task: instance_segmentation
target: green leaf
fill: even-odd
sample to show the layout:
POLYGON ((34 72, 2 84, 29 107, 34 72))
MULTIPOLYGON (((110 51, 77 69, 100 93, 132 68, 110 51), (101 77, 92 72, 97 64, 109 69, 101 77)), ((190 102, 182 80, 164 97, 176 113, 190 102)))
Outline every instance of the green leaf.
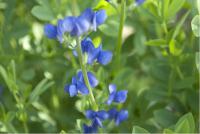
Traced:
MULTIPOLYGON (((186 19, 190 12, 191 11, 187 11, 178 23, 173 33, 172 38, 173 39, 175 39, 178 34, 179 34, 180 30, 186 19)), ((170 10, 169 9, 169 11, 170 11, 170 10)))
POLYGON ((174 132, 172 130, 168 129, 164 129, 163 134, 174 134, 174 132))
POLYGON ((176 117, 172 112, 165 109, 162 109, 154 111, 154 114, 153 112, 156 121, 164 127, 169 127, 170 125, 175 123, 176 119, 176 117))
POLYGON ((197 15, 192 19, 191 24, 192 30, 194 34, 196 37, 200 37, 200 15, 197 15))
POLYGON ((106 21, 105 24, 104 24, 99 27, 100 31, 104 33, 105 35, 115 37, 118 35, 119 24, 119 20, 118 16, 113 16, 109 17, 106 21))
POLYGON ((185 2, 185 0, 171 0, 171 2, 168 8, 168 12, 169 10, 167 17, 168 18, 173 17, 181 8, 185 2))
POLYGON ((143 128, 142 128, 138 126, 134 126, 132 130, 132 134, 145 133, 150 134, 148 131, 143 128))
POLYGON ((145 43, 146 45, 151 46, 167 46, 167 41, 164 39, 153 39, 155 40, 150 40, 145 43))
POLYGON ((47 80, 46 78, 42 80, 35 88, 31 93, 30 96, 28 105, 29 104, 30 104, 34 102, 38 99, 40 95, 48 89, 50 88, 48 87, 50 87, 55 83, 53 82, 48 82, 48 78, 47 80))
POLYGON ((108 16, 113 15, 117 13, 117 9, 112 6, 113 5, 104 0, 100 0, 99 2, 94 9, 97 10, 103 9, 107 12, 106 13, 108 16))
POLYGON ((1 66, 0 67, 0 73, 7 85, 9 85, 9 82, 7 73, 5 69, 1 66))
POLYGON ((171 54, 175 56, 177 56, 181 54, 182 50, 182 49, 177 47, 178 45, 177 46, 177 41, 173 39, 172 39, 169 44, 169 49, 171 54))
POLYGON ((50 9, 43 6, 34 6, 32 10, 31 11, 32 15, 41 20, 46 21, 50 21, 54 19, 54 16, 51 10, 50 9))
POLYGON ((187 113, 189 114, 186 114, 179 119, 175 126, 175 132, 178 133, 194 133, 195 129, 195 124, 193 116, 191 113, 187 113))

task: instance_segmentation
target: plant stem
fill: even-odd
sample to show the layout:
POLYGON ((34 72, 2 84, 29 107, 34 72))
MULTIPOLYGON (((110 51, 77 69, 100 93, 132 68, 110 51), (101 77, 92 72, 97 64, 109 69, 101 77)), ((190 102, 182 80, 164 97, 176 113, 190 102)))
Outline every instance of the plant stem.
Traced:
POLYGON ((98 110, 98 105, 97 105, 93 94, 92 89, 90 85, 89 80, 87 75, 87 71, 86 66, 83 61, 83 56, 81 48, 81 45, 79 41, 79 39, 77 36, 76 40, 77 46, 77 50, 79 61, 83 75, 85 83, 88 89, 89 89, 89 93, 91 105, 94 110, 98 110))
POLYGON ((117 65, 118 68, 117 69, 121 68, 120 67, 120 56, 122 45, 122 38, 123 28, 125 20, 125 14, 126 4, 126 0, 122 0, 121 7, 120 22, 118 35, 118 39, 116 51, 117 65))

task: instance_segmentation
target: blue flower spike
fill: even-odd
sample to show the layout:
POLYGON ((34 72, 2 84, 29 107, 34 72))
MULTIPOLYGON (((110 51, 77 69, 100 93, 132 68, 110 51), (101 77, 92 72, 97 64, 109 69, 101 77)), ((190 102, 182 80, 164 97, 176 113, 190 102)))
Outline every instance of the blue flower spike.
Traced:
POLYGON ((127 120, 128 116, 128 111, 123 109, 119 111, 118 111, 114 108, 108 111, 109 117, 110 120, 114 120, 116 125, 118 126, 120 123, 126 120, 127 120))
POLYGON ((136 5, 140 5, 144 3, 146 1, 144 0, 135 0, 136 5))
POLYGON ((107 104, 110 105, 111 105, 112 102, 120 103, 124 103, 126 100, 128 91, 126 90, 124 90, 116 91, 116 85, 112 84, 110 84, 109 87, 109 97, 107 101, 107 104))

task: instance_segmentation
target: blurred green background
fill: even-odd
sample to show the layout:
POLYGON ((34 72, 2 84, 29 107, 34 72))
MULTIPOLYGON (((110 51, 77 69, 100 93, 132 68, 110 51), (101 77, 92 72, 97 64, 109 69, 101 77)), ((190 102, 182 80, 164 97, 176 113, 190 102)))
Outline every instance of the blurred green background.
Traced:
MULTIPOLYGON (((64 93, 64 85, 70 82, 72 77, 80 67, 78 61, 72 56, 72 51, 64 45, 60 45, 57 41, 48 39, 44 35, 43 28, 44 24, 49 23, 56 24, 58 19, 72 14, 74 8, 78 9, 80 13, 87 7, 107 9, 108 17, 106 21, 97 31, 89 35, 97 45, 102 42, 103 48, 111 50, 115 53, 116 45, 118 41, 118 33, 120 16, 113 6, 94 0, 61 0, 0 0, 0 88, 0 132, 24 132, 27 128, 29 132, 69 132, 80 132, 81 128, 79 119, 85 120, 84 111, 89 108, 87 97, 80 97, 70 98, 68 94, 64 93)), ((116 67, 115 56, 112 62, 108 65, 104 67, 95 64, 94 71, 101 84, 94 90, 96 98, 101 106, 106 97, 105 91, 110 83, 115 83, 119 89, 128 89, 128 98, 126 102, 122 107, 129 110, 129 118, 118 127, 114 127, 113 124, 106 125, 104 132, 132 132, 133 125, 139 126, 151 132, 162 132, 167 128, 173 130, 176 123, 186 113, 192 113, 195 123, 192 127, 195 127, 194 132, 198 132, 199 128, 199 72, 197 68, 199 67, 199 60, 194 56, 199 56, 198 38, 192 33, 191 22, 194 16, 198 14, 197 5, 195 0, 186 0, 177 4, 171 8, 165 7, 165 0, 147 0, 141 5, 137 7, 131 7, 135 1, 129 0, 127 3, 126 19, 123 34, 123 44, 121 56, 121 67, 117 72, 113 71, 116 67)), ((112 1, 120 13, 120 1, 114 0, 112 1)), ((171 3, 176 0, 170 0, 171 3)))

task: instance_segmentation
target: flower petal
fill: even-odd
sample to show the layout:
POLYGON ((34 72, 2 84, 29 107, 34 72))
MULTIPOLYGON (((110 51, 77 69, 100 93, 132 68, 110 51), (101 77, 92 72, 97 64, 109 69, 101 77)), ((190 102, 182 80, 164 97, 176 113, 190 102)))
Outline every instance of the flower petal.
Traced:
POLYGON ((63 27, 63 20, 59 19, 61 20, 58 20, 57 29, 57 38, 60 43, 63 43, 64 40, 63 37, 64 32, 63 27))
POLYGON ((115 97, 116 92, 114 92, 110 94, 108 100, 107 99, 107 104, 110 105, 113 101, 115 97))
POLYGON ((126 110, 122 110, 120 111, 119 111, 115 119, 115 124, 118 126, 120 123, 128 118, 128 111, 126 110))
POLYGON ((100 10, 96 12, 96 22, 97 26, 98 26, 104 23, 107 17, 106 12, 105 10, 100 10))
POLYGON ((116 116, 118 112, 115 108, 112 108, 112 109, 108 111, 109 119, 112 119, 110 120, 115 119, 116 116))
POLYGON ((94 126, 104 127, 103 126, 103 125, 100 119, 99 118, 95 118, 93 121, 94 126))
POLYGON ((122 91, 118 91, 115 95, 114 101, 118 103, 124 103, 126 100, 128 91, 126 90, 120 90, 122 91))
POLYGON ((77 18, 71 16, 64 18, 64 19, 62 23, 62 30, 65 32, 69 32, 69 33, 73 30, 75 25, 74 26, 76 19, 77 18))
POLYGON ((81 92, 79 93, 85 94, 83 95, 89 94, 89 91, 85 84, 79 81, 77 81, 77 90, 81 92))
POLYGON ((51 24, 46 24, 44 27, 44 33, 47 37, 52 39, 56 39, 57 35, 57 27, 51 24))
POLYGON ((97 117, 102 120, 104 120, 108 119, 109 115, 105 110, 101 110, 97 112, 97 117))
POLYGON ((89 134, 93 133, 97 133, 97 127, 92 125, 90 126, 85 125, 87 124, 83 124, 83 132, 87 134, 87 133, 91 133, 89 134))
POLYGON ((100 64, 105 65, 109 63, 111 61, 112 57, 112 52, 110 51, 100 51, 100 52, 98 56, 97 60, 100 64))
POLYGON ((92 88, 93 86, 93 88, 97 86, 99 82, 98 81, 94 75, 90 72, 87 73, 89 82, 91 86, 92 88))
POLYGON ((75 85, 70 85, 69 87, 69 91, 68 89, 70 97, 76 96, 77 94, 78 93, 75 85))
POLYGON ((92 110, 87 110, 86 113, 86 118, 93 120, 95 118, 96 112, 92 110))
POLYGON ((110 94, 114 92, 116 92, 116 85, 114 84, 109 84, 109 90, 110 94))

